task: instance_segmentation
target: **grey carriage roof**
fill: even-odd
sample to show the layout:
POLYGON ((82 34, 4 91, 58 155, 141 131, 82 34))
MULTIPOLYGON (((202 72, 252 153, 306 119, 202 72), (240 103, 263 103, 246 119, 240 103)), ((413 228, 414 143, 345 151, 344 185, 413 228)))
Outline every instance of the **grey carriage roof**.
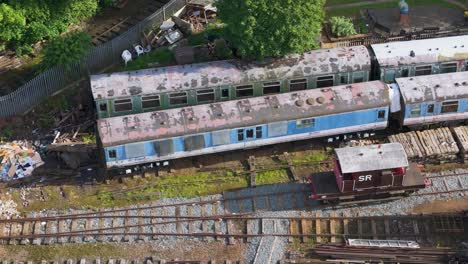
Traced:
POLYGON ((95 75, 91 75, 91 87, 94 99, 107 99, 125 97, 141 94, 155 94, 218 86, 222 85, 294 78, 315 75, 364 70, 370 70, 370 57, 367 48, 363 46, 315 50, 300 54, 290 55, 280 59, 276 59, 266 64, 250 63, 235 60, 227 61, 218 61, 177 66, 164 67, 117 73, 95 75))
POLYGON ((404 65, 432 63, 457 60, 468 59, 468 35, 458 36, 441 38, 394 42, 388 43, 371 45, 380 66, 383 67, 396 67, 400 65, 404 65), (415 56, 410 56, 413 50, 415 56))
POLYGON ((408 167, 408 162, 406 154, 403 147, 400 143, 387 143, 389 144, 371 145, 367 146, 349 147, 335 149, 335 152, 340 164, 342 173, 364 172, 388 169, 403 167, 408 167))
POLYGON ((125 143, 145 141, 167 138, 233 128, 253 126, 267 123, 307 118, 343 112, 348 112, 385 106, 389 106, 389 94, 388 87, 380 81, 372 81, 347 85, 279 94, 203 105, 136 114, 122 117, 116 117, 101 119, 97 121, 100 138, 104 146, 120 145, 125 143))
POLYGON ((414 77, 404 78, 397 78, 396 81, 405 102, 410 104, 431 101, 436 101, 440 102, 442 101, 460 98, 468 98, 468 71, 464 72, 461 72, 414 77))

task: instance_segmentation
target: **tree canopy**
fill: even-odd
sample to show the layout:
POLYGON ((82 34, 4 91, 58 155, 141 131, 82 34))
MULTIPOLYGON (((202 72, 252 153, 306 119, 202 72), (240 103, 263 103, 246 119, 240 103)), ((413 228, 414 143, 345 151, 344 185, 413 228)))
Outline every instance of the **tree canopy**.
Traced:
POLYGON ((16 50, 19 55, 32 51, 31 45, 41 40, 55 37, 67 30, 70 25, 81 21, 92 16, 97 12, 100 0, 4 0, 0 0, 0 16, 0 42, 6 43, 6 46, 16 50))
POLYGON ((225 23, 224 32, 224 36, 237 51, 238 54, 246 58, 261 58, 269 56, 278 56, 290 53, 300 53, 317 47, 324 15, 323 7, 326 0, 217 0, 217 6, 220 19, 225 23))

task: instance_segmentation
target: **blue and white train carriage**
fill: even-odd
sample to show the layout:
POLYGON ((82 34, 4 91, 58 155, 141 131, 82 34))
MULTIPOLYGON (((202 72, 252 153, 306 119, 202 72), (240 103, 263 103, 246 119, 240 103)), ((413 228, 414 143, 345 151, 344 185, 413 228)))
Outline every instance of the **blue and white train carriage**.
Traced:
POLYGON ((390 88, 380 80, 332 87, 299 91, 252 98, 143 113, 119 117, 98 119, 98 130, 105 154, 107 168, 122 168, 136 165, 218 152, 249 148, 278 143, 364 131, 381 130, 387 127, 390 98, 390 88))
POLYGON ((465 122, 468 118, 468 72, 460 72, 456 73, 440 74, 435 75, 406 78, 396 78, 396 84, 392 84, 393 88, 398 88, 401 94, 402 116, 400 125, 410 127, 414 127, 427 126, 433 124, 445 124, 465 122))

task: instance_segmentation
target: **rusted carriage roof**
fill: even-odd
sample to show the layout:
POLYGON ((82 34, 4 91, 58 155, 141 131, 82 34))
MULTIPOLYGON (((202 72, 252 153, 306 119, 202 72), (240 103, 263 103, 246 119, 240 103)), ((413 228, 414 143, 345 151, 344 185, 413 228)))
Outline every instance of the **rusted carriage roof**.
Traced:
POLYGON ((339 148, 335 149, 336 156, 339 161, 342 173, 347 173, 364 172, 382 170, 404 167, 408 167, 408 163, 407 156, 402 145, 399 143, 390 143, 386 144, 363 146, 339 148))
POLYGON ((463 98, 468 98, 468 72, 457 72, 455 73, 439 74, 433 75, 403 78, 397 78, 396 81, 400 89, 400 91, 406 103, 418 103, 430 101, 438 101, 438 102, 452 99, 463 98))
POLYGON ((315 89, 237 100, 173 109, 143 113, 121 117, 116 117, 101 119, 97 121, 99 133, 104 146, 118 145, 131 142, 147 141, 212 131, 252 126, 274 122, 300 119, 385 106, 389 106, 389 92, 387 86, 379 81, 367 82, 319 89, 315 89))
POLYGON ((405 65, 431 63, 450 61, 468 59, 468 35, 463 35, 461 36, 447 37, 441 38, 394 42, 388 43, 371 45, 380 66, 383 67, 397 67, 400 65, 405 65))
POLYGON ((276 59, 264 64, 250 63, 234 60, 203 63, 147 69, 135 71, 96 75, 91 75, 91 88, 94 99, 106 99, 124 97, 141 94, 155 94, 218 86, 230 84, 249 83, 261 81, 295 78, 306 76, 363 70, 370 70, 370 57, 367 49, 363 46, 315 50, 301 54, 290 55, 280 59, 276 59))

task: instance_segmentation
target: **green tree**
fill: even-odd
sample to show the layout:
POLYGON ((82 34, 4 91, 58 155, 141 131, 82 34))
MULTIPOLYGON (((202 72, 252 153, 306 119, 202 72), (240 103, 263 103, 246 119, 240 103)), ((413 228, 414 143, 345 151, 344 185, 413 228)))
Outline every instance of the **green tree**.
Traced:
POLYGON ((10 6, 4 3, 0 4, 0 42, 6 42, 20 39, 25 29, 26 21, 25 17, 21 13, 14 9, 10 6))
POLYGON ((224 36, 242 57, 251 58, 261 58, 269 56, 278 56, 293 52, 300 53, 317 47, 321 29, 321 25, 324 18, 324 14, 323 7, 326 0, 217 0, 217 6, 220 19, 227 25, 224 28, 224 36))
POLYGON ((68 68, 71 65, 69 64, 78 62, 85 56, 92 45, 91 42, 91 37, 87 33, 83 32, 75 31, 76 32, 71 32, 63 36, 61 36, 51 39, 46 45, 43 50, 43 58, 42 62, 45 69, 50 68, 57 65, 60 65, 68 68))
POLYGON ((340 17, 333 17, 330 19, 331 29, 333 34, 339 37, 345 37, 357 34, 357 33, 352 22, 350 18, 347 18, 342 16, 340 17))

